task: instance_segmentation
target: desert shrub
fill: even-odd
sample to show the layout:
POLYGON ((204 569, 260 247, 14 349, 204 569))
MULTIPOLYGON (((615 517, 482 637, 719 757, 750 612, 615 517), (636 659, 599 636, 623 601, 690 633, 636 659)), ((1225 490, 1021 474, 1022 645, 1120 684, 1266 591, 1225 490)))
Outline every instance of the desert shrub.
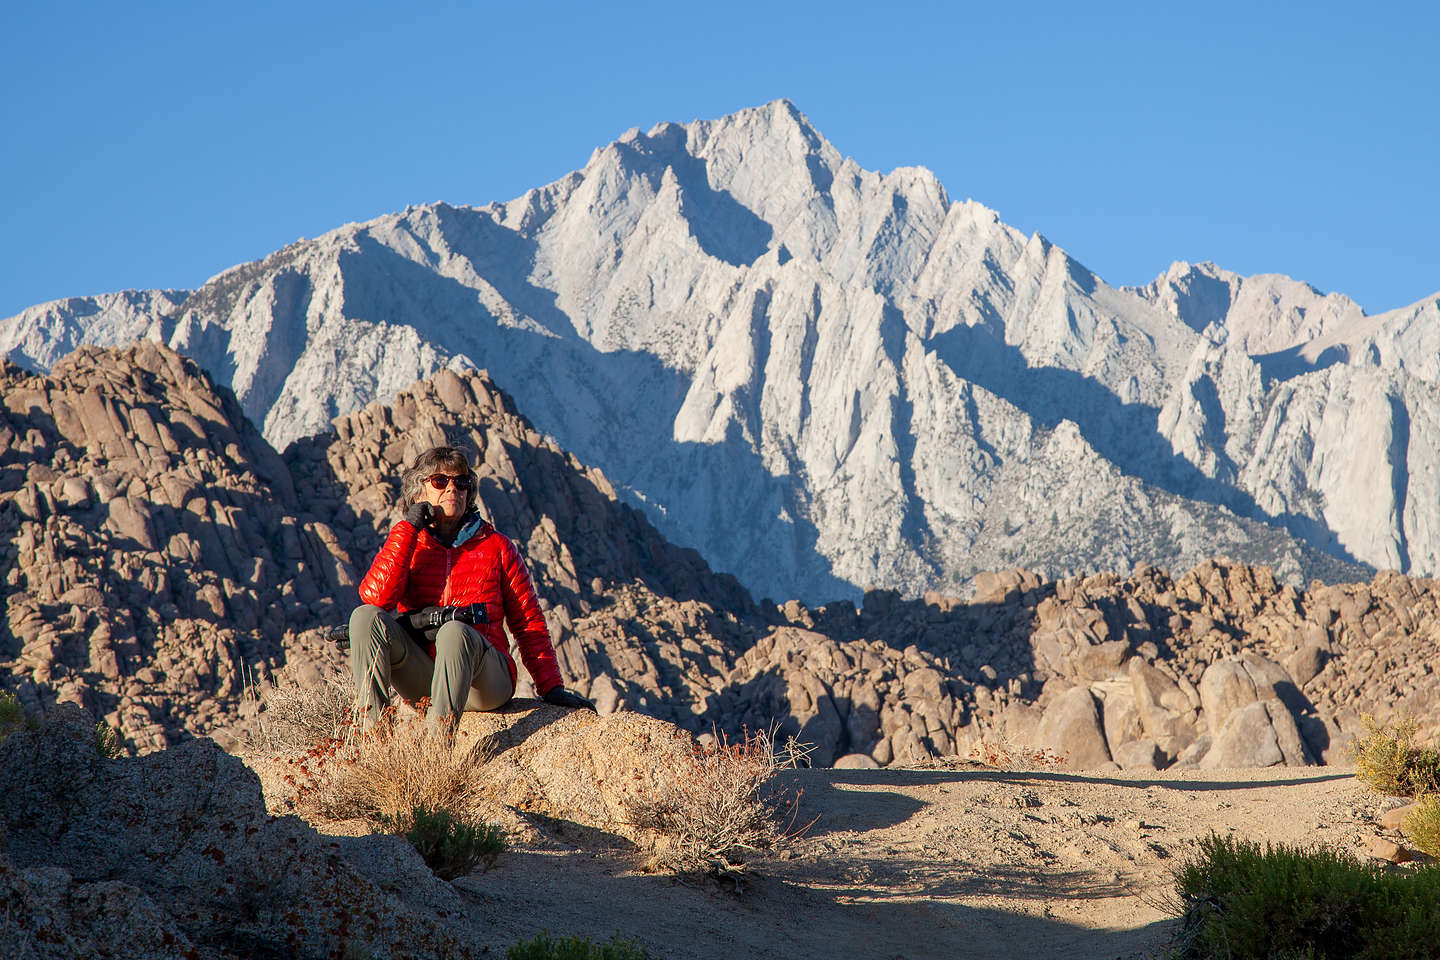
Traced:
POLYGON ((1349 748, 1356 770, 1356 778, 1378 792, 1399 797, 1409 797, 1440 790, 1440 751, 1420 746, 1413 742, 1419 725, 1413 718, 1400 718, 1380 725, 1370 715, 1362 717, 1365 732, 1354 739, 1349 748))
POLYGON ((39 728, 41 724, 40 718, 24 710, 16 695, 9 691, 0 691, 0 744, 11 734, 23 730, 34 730, 39 728))
POLYGON ((602 944, 596 944, 588 939, 577 936, 555 939, 543 932, 534 938, 515 943, 506 953, 506 960, 649 960, 650 954, 633 941, 614 938, 602 944))
POLYGON ((398 720, 392 712, 371 731, 326 739, 289 762, 293 771, 283 778, 296 790, 295 803, 301 809, 332 819, 363 818, 383 827, 385 823, 411 816, 418 806, 433 810, 470 810, 477 799, 473 760, 455 749, 448 729, 427 724, 419 716, 398 720))
POLYGON ((25 728, 27 719, 26 715, 15 694, 9 691, 0 691, 0 743, 10 734, 25 728))
POLYGON ((301 684, 289 678, 278 678, 270 682, 246 686, 245 696, 259 702, 258 733, 251 734, 250 747, 266 753, 279 753, 308 750, 325 741, 344 738, 354 720, 356 699, 351 681, 338 675, 329 675, 317 684, 301 684))
POLYGON ((406 817, 381 816, 381 823, 390 831, 404 836, 416 849, 437 876, 449 880, 469 874, 483 862, 487 871, 507 845, 504 832, 499 826, 474 821, 442 808, 432 809, 422 804, 415 806, 406 817))
MULTIPOLYGON (((41 719, 26 712, 14 693, 7 691, 0 691, 0 742, 4 741, 10 734, 23 729, 38 729, 41 725, 41 719)), ((113 759, 121 755, 123 745, 118 731, 102 722, 95 725, 95 747, 98 754, 105 759, 113 759)))
POLYGON ((1064 754, 1058 754, 1048 749, 1031 747, 1015 744, 1002 740, 981 739, 971 746, 967 758, 987 766, 999 768, 1008 768, 1016 766, 1033 766, 1048 767, 1063 764, 1068 756, 1064 754))
POLYGON ((801 760, 806 750, 796 743, 777 750, 771 732, 746 733, 734 744, 722 733, 713 742, 697 746, 649 795, 629 801, 627 812, 633 824, 658 834, 653 864, 680 872, 707 872, 715 876, 738 876, 747 861, 770 855, 804 831, 794 827, 794 798, 768 788, 776 772, 801 760), (782 812, 787 806, 791 812, 787 823, 782 812))
POLYGON ((1178 871, 1174 907, 1182 922, 1176 955, 1184 960, 1204 960, 1293 957, 1381 960, 1430 957, 1440 939, 1440 913, 1434 906, 1440 896, 1440 867, 1401 873, 1360 861, 1344 851, 1322 849, 1304 850, 1213 835, 1201 841, 1199 855, 1178 871))
POLYGON ((1417 848, 1433 858, 1440 859, 1440 794, 1427 794, 1417 801, 1414 809, 1406 814, 1401 825, 1402 831, 1417 848))

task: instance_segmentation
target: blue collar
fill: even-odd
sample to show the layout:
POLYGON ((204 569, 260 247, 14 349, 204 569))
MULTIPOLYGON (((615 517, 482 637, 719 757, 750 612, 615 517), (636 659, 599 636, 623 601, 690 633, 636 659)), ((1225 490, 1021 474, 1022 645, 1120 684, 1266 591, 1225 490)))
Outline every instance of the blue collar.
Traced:
POLYGON ((459 547, 468 540, 482 533, 484 528, 489 525, 478 511, 472 509, 462 520, 462 525, 458 531, 451 545, 453 547, 459 547))

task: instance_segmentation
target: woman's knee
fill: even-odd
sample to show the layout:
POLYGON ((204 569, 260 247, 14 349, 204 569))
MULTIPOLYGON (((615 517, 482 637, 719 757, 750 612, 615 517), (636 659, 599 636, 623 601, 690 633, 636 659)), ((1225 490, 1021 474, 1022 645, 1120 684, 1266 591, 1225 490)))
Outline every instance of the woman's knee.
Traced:
POLYGON ((470 661, 475 659, 485 643, 484 637, 468 625, 455 621, 451 621, 440 626, 435 635, 435 650, 437 663, 443 659, 460 659, 470 661))
POLYGON ((351 637, 367 633, 372 629, 373 625, 378 618, 386 614, 385 610, 378 606, 366 604, 356 607, 349 618, 349 629, 351 637))

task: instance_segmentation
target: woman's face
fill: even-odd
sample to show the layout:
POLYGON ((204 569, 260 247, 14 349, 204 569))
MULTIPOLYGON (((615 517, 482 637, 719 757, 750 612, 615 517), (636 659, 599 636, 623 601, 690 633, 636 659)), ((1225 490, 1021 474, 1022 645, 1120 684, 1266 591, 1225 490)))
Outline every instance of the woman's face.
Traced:
POLYGON ((437 517, 446 520, 455 520, 464 515, 472 480, 469 475, 455 472, 450 468, 440 467, 422 483, 420 499, 431 504, 437 517))

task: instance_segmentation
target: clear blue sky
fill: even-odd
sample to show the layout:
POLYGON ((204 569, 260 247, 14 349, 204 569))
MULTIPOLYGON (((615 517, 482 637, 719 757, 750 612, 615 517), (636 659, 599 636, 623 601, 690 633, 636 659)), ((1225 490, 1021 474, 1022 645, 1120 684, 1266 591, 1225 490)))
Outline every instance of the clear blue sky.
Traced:
POLYGON ((45 300, 137 287, 195 287, 220 270, 341 225, 428 201, 477 204, 511 198, 583 165, 591 151, 631 127, 715 117, 782 96, 793 100, 840 151, 871 170, 918 163, 935 171, 954 199, 976 198, 1020 230, 1042 232, 1114 285, 1147 282, 1175 259, 1210 260, 1242 273, 1280 272, 1353 297, 1373 313, 1440 291, 1440 19, 1433 3, 1056 4, 946 3, 617 3, 432 4, 419 11, 359 3, 8 3, 0 14, 5 92, 1 98, 0 317, 45 300))

